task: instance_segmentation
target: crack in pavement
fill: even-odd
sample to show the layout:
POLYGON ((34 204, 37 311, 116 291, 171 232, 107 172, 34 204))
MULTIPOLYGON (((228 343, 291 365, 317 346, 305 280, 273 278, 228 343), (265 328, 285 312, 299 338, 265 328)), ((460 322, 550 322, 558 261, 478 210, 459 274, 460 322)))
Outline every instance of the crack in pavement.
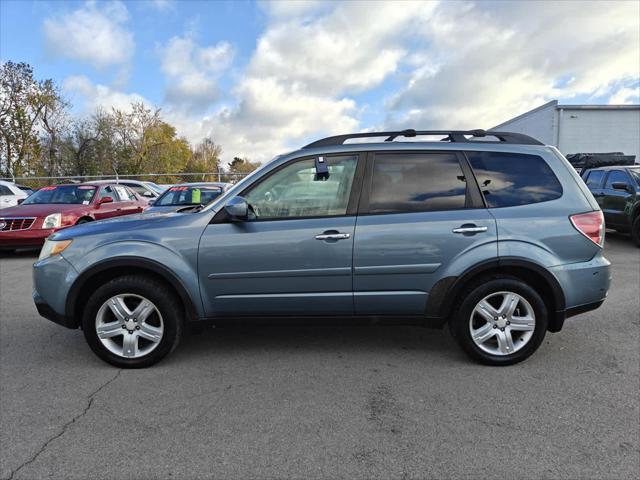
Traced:
POLYGON ((64 424, 59 432, 47 440, 33 456, 13 470, 11 472, 7 480, 12 480, 15 475, 21 470, 35 461, 41 454, 45 452, 49 445, 54 441, 64 435, 70 426, 87 414, 93 404, 94 397, 102 390, 118 378, 122 372, 121 368, 113 377, 104 383, 88 396, 88 402, 83 411, 64 424))

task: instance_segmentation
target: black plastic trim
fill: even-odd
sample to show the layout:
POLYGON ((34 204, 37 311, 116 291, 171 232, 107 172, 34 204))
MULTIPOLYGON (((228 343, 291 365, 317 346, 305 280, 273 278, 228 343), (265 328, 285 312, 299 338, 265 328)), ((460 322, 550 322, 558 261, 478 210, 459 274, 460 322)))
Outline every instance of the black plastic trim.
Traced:
POLYGON ((563 326, 560 322, 564 320, 565 300, 563 291, 557 280, 549 271, 539 264, 516 257, 502 257, 492 260, 488 260, 472 267, 457 277, 445 277, 435 284, 431 291, 436 291, 436 297, 432 299, 430 294, 427 303, 426 315, 429 317, 445 319, 449 317, 453 309, 455 300, 466 282, 476 276, 492 269, 508 267, 518 267, 528 269, 540 275, 547 283, 553 294, 556 313, 550 319, 549 331, 555 331, 563 326), (557 317, 559 311, 562 318, 557 317))
POLYGON ((137 267, 149 270, 159 275, 168 282, 175 288, 185 306, 188 319, 196 319, 198 316, 194 301, 189 294, 187 290, 177 276, 161 263, 153 260, 137 257, 125 256, 121 256, 102 261, 93 265, 93 266, 81 273, 70 288, 65 305, 65 313, 70 322, 75 322, 76 326, 69 328, 76 328, 78 323, 77 313, 75 310, 75 306, 78 300, 78 296, 84 285, 87 282, 95 275, 113 268, 124 267, 130 268, 129 274, 136 274, 135 268, 137 267))
POLYGON ((412 137, 430 135, 444 135, 443 141, 447 141, 459 143, 468 143, 481 142, 487 144, 497 144, 544 145, 543 143, 525 134, 510 132, 486 131, 481 129, 471 130, 418 130, 408 129, 399 131, 365 132, 340 135, 323 138, 303 147, 304 149, 340 145, 349 139, 362 138, 387 137, 385 142, 389 142, 394 140, 398 137, 412 137), (497 137, 499 141, 476 140, 488 136, 497 137))

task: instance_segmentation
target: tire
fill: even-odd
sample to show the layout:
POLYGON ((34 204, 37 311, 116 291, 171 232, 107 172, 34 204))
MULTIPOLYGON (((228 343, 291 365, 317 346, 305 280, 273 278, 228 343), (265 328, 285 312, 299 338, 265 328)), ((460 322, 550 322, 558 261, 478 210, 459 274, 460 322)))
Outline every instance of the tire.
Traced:
POLYGON ((512 365, 524 360, 534 353, 543 341, 548 326, 548 313, 545 303, 537 292, 523 281, 512 277, 486 277, 466 289, 459 298, 458 305, 449 323, 449 327, 453 336, 465 352, 473 359, 484 364, 498 366, 512 365), (501 310, 499 306, 511 303, 511 299, 515 299, 514 311, 511 315, 507 309, 501 310), (472 335, 473 328, 479 341, 475 341, 472 335), (507 338, 513 339, 510 344, 507 338), (484 303, 480 305, 483 300, 489 304, 484 303))
POLYGON ((631 234, 632 235, 632 239, 634 243, 637 247, 640 247, 640 215, 637 215, 634 221, 633 222, 631 234))
POLYGON ((93 352, 104 361, 121 368, 145 368, 158 362, 177 347, 183 332, 183 309, 176 295, 164 284, 144 275, 128 275, 113 279, 100 287, 90 296, 83 312, 82 326, 86 340, 93 352), (99 336, 98 327, 102 330, 99 336))

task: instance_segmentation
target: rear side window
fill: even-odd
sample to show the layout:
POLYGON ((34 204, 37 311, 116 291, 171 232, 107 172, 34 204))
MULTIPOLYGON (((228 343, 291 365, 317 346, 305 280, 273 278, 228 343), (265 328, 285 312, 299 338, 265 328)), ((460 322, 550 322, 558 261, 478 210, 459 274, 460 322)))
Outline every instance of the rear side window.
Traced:
POLYGON ((543 202, 556 199, 562 196, 562 187, 554 173, 543 159, 536 155, 495 152, 467 152, 468 157, 487 205, 492 208, 514 206, 543 202))
POLYGON ((465 208, 467 185, 458 158, 455 154, 409 153, 395 153, 391 154, 376 154, 374 163, 369 205, 369 212, 374 214, 452 210, 465 208))
POLYGON ((597 188, 601 186, 603 175, 604 177, 604 171, 600 170, 594 170, 589 173, 586 180, 586 183, 589 188, 597 188))
POLYGON ((613 189, 613 183, 623 183, 629 185, 630 183, 628 178, 626 174, 619 170, 612 170, 609 174, 606 181, 605 188, 609 189, 613 189))

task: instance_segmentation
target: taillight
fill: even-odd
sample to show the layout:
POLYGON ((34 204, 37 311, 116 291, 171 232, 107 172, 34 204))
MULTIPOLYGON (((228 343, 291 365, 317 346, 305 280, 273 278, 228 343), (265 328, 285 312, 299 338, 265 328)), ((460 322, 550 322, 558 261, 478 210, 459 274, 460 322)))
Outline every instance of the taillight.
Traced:
POLYGON ((604 234, 605 230, 603 212, 599 210, 596 211, 569 216, 573 225, 579 232, 599 246, 602 247, 604 242, 604 234))

